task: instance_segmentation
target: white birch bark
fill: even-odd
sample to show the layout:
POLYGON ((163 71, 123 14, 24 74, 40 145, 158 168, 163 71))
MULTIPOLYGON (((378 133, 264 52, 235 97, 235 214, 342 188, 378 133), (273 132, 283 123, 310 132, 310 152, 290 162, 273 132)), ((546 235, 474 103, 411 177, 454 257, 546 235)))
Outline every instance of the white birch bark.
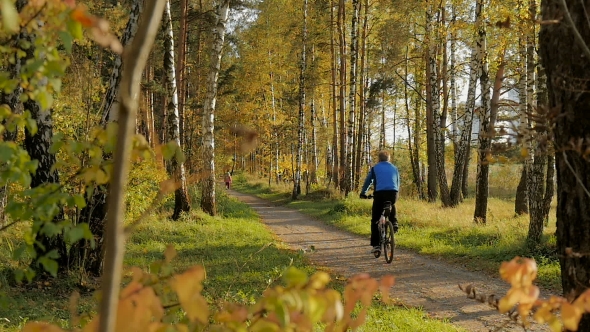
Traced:
POLYGON ((215 171, 214 150, 215 146, 214 135, 214 127, 216 100, 217 96, 218 80, 219 75, 227 21, 229 14, 229 8, 230 0, 222 0, 216 4, 215 15, 215 22, 212 29, 213 37, 211 52, 210 70, 208 74, 207 83, 207 92, 204 105, 203 128, 204 137, 203 144, 204 168, 204 176, 201 205, 203 211, 212 215, 216 215, 215 186, 215 171))
MULTIPOLYGON (((167 108, 167 117, 168 139, 175 141, 179 149, 182 149, 180 130, 180 119, 178 91, 176 72, 174 38, 170 5, 170 1, 168 0, 166 4, 163 26, 166 30, 165 41, 164 68, 166 72, 166 84, 168 101, 167 108)), ((185 167, 183 161, 177 159, 175 155, 167 164, 167 170, 170 177, 174 179, 178 186, 175 192, 175 205, 172 220, 179 220, 181 212, 186 212, 190 210, 190 206, 188 198, 185 167)))

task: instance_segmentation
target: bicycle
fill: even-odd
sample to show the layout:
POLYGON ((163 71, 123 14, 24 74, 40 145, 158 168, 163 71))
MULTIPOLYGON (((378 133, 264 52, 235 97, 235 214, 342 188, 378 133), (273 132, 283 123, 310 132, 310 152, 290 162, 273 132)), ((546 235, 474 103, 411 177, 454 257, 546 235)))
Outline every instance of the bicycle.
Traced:
MULTIPOLYGON (((389 219, 389 216, 391 212, 392 205, 392 201, 385 201, 382 214, 378 221, 376 221, 379 230, 380 236, 380 247, 384 253, 384 256, 387 263, 391 263, 393 259, 393 256, 395 244, 394 232, 393 225, 389 219)), ((375 259, 381 257, 381 250, 374 252, 375 259)), ((367 198, 368 199, 374 198, 370 194, 367 198)))

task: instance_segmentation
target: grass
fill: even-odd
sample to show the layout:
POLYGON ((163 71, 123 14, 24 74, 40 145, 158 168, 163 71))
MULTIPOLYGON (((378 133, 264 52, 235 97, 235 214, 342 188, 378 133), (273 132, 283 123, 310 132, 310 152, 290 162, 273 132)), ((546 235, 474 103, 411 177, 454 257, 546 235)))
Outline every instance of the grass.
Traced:
MULTIPOLYGON (((253 211, 247 205, 231 199, 221 193, 218 199, 220 217, 211 217, 196 210, 176 222, 166 219, 163 213, 151 217, 139 226, 128 242, 125 263, 127 267, 136 266, 148 270, 152 262, 162 258, 164 250, 168 244, 174 244, 179 256, 173 261, 173 270, 180 272, 194 265, 202 265, 208 270, 203 293, 211 304, 226 301, 248 304, 255 302, 265 289, 280 283, 281 274, 290 264, 311 274, 316 270, 307 260, 303 253, 286 249, 282 243, 275 240, 253 211)), ((69 321, 69 296, 74 289, 80 288, 81 277, 77 274, 54 280, 21 286, 7 287, 8 274, 0 272, 0 292, 6 295, 0 302, 0 331, 19 331, 26 322, 32 320, 47 320, 66 327, 69 321)), ((463 331, 446 322, 430 318, 421 310, 381 305, 376 302, 370 309, 367 324, 360 331, 381 331, 391 326, 398 326, 400 331, 463 331)), ((19 265, 10 259, 8 241, 25 230, 13 228, 10 233, 0 233, 0 268, 4 271, 19 265)), ((91 314, 96 310, 92 292, 85 292, 80 299, 78 311, 91 314)), ((331 285, 342 292, 344 285, 342 281, 336 281, 331 285)), ((92 286, 93 280, 83 279, 92 286)))
MULTIPOLYGON (((488 204, 488 219, 486 225, 477 225, 472 222, 473 216, 474 199, 467 199, 457 208, 443 208, 438 205, 417 200, 402 196, 396 205, 397 207, 400 230, 396 237, 396 245, 419 253, 438 257, 474 270, 497 276, 500 264, 516 256, 533 257, 539 266, 537 283, 555 292, 560 292, 560 267, 556 256, 555 229, 555 220, 553 211, 541 243, 533 246, 526 243, 528 228, 528 216, 514 216, 514 202, 506 196, 507 189, 501 184, 499 195, 490 197, 488 204)), ((309 197, 303 194, 299 200, 291 201, 288 186, 280 184, 270 188, 258 180, 237 176, 234 187, 238 190, 256 195, 279 204, 284 204, 340 228, 366 237, 370 237, 370 223, 371 201, 358 199, 351 194, 349 198, 343 199, 336 194, 331 196, 324 194, 319 197, 312 193, 309 197)))

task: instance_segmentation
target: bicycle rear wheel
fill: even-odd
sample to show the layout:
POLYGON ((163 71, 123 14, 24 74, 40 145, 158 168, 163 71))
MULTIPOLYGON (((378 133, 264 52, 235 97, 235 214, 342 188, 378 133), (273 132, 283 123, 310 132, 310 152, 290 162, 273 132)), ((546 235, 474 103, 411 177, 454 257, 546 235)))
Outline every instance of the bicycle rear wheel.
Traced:
POLYGON ((391 263, 393 259, 394 248, 395 246, 394 232, 392 223, 389 221, 387 221, 384 226, 385 226, 385 237, 383 245, 383 247, 385 259, 387 263, 391 263))

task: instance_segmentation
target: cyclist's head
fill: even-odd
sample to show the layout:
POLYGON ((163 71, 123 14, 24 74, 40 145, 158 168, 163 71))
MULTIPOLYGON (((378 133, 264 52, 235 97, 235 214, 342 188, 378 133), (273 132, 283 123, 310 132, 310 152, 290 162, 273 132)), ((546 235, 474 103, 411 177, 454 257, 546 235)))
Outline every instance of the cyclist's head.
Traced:
POLYGON ((378 157, 380 162, 385 161, 389 161, 390 157, 390 153, 388 151, 382 150, 384 151, 380 151, 378 157))

